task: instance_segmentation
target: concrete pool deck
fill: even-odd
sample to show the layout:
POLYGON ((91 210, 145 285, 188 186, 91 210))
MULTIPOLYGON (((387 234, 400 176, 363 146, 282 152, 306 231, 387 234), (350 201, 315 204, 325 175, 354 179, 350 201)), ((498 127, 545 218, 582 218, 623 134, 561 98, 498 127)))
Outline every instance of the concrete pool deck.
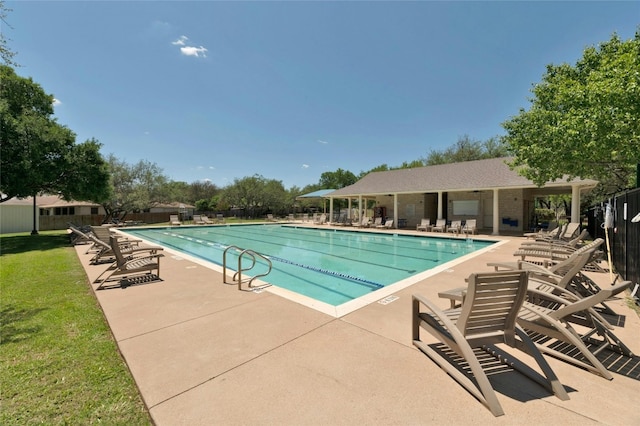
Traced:
MULTIPOLYGON (((640 395, 640 357, 624 357, 609 353, 606 362, 615 377, 612 382, 553 358, 546 358, 569 393, 570 401, 562 401, 518 373, 510 371, 490 376, 506 415, 498 418, 414 346, 411 340, 411 294, 420 293, 446 309, 450 301, 438 298, 437 292, 462 285, 471 272, 488 271, 487 262, 513 259, 512 253, 520 244, 522 237, 492 237, 506 242, 474 258, 468 259, 382 299, 337 318, 266 291, 259 293, 239 291, 236 285, 223 284, 221 273, 169 252, 161 261, 161 282, 95 292, 121 352, 128 365, 156 425, 264 424, 297 425, 374 424, 598 424, 621 425, 640 424, 637 400, 640 395)), ((636 353, 640 354, 640 319, 622 297, 607 303, 624 318, 624 327, 616 327, 615 334, 636 353)), ((107 266, 90 266, 85 245, 76 248, 91 283, 107 266)), ((608 274, 590 273, 591 277, 602 285, 608 285, 608 274)), ((531 364, 527 355, 515 352, 517 358, 531 364)))

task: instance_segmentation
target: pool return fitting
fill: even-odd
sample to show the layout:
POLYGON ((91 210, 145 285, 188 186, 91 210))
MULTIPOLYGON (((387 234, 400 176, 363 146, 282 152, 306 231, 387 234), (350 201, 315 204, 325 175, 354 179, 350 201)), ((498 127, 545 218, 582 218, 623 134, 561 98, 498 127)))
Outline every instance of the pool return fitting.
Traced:
POLYGON ((263 277, 269 274, 272 269, 272 263, 270 259, 261 254, 249 249, 242 249, 237 246, 233 245, 226 248, 223 253, 223 283, 228 283, 226 271, 227 265, 227 254, 229 250, 234 250, 235 252, 239 252, 238 259, 238 267, 232 278, 232 283, 237 281, 238 285, 238 290, 242 290, 242 273, 251 270, 256 264, 256 257, 263 259, 268 265, 268 270, 265 272, 254 276, 247 280, 248 286, 250 290, 267 286, 265 285, 254 287, 252 283, 255 279, 263 277), (251 264, 249 267, 242 268, 242 260, 245 255, 249 257, 251 264))

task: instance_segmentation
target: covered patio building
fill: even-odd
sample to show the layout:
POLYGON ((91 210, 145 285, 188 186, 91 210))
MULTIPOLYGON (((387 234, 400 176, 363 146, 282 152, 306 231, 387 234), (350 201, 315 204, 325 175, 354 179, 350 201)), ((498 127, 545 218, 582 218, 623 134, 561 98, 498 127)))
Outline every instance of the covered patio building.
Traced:
MULTIPOLYGON (((536 225, 531 222, 536 198, 554 194, 571 194, 570 222, 580 222, 580 202, 581 194, 595 187, 598 182, 590 179, 574 179, 550 182, 540 187, 511 169, 507 163, 512 158, 494 158, 490 159, 370 173, 354 184, 326 194, 330 201, 330 217, 333 217, 333 199, 349 199, 349 215, 352 202, 357 199, 358 206, 366 206, 365 202, 375 203, 374 214, 394 220, 394 227, 414 227, 424 218, 430 218, 433 224, 436 219, 458 220, 477 219, 477 228, 487 230, 496 235, 505 232, 524 232, 536 225)), ((362 215, 367 213, 359 207, 362 215)))

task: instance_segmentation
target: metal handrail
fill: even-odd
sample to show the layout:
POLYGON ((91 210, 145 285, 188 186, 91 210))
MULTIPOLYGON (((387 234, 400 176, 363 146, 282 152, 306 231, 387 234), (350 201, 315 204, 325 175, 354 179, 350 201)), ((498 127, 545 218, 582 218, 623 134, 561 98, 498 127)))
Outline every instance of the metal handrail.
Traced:
POLYGON ((268 270, 264 273, 255 275, 247 281, 249 288, 253 288, 252 284, 255 279, 263 277, 269 274, 272 269, 272 263, 269 258, 251 249, 242 249, 237 246, 228 246, 223 253, 223 283, 227 283, 226 278, 227 278, 226 271, 226 258, 227 252, 231 249, 241 252, 238 256, 238 267, 232 278, 232 281, 238 281, 238 290, 242 290, 242 272, 251 270, 256 264, 256 256, 266 261, 268 265, 268 270), (251 266, 243 269, 242 266, 242 259, 245 254, 251 257, 251 266))

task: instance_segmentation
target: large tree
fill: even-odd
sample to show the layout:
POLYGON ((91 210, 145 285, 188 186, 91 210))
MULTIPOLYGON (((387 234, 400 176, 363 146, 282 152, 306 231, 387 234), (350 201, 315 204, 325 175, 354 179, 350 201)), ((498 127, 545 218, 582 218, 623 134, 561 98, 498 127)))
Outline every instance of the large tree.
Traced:
POLYGON ((633 181, 636 164, 640 163, 640 29, 632 40, 622 41, 615 33, 610 40, 595 47, 588 47, 574 66, 568 64, 548 65, 541 82, 533 86, 530 110, 521 109, 518 115, 502 124, 508 134, 503 138, 517 158, 512 165, 521 167, 522 174, 539 185, 567 176, 572 177, 593 178, 609 184, 608 192, 615 192, 630 187, 633 181))
POLYGON ((167 178, 157 164, 142 160, 132 166, 110 154, 108 161, 111 178, 110 182, 112 189, 112 197, 102 204, 106 212, 105 223, 114 220, 123 220, 129 212, 144 210, 158 203, 167 202, 167 178))
POLYGON ((352 172, 344 170, 340 168, 333 172, 322 172, 319 182, 320 186, 325 189, 338 189, 354 184, 357 180, 357 178, 352 172))
POLYGON ((229 205, 234 207, 243 209, 246 215, 250 217, 255 217, 269 211, 281 212, 286 202, 286 192, 281 181, 267 179, 260 175, 256 175, 234 180, 233 184, 226 187, 221 197, 224 202, 229 205))
POLYGON ((66 199, 100 202, 109 197, 108 172, 107 165, 99 151, 101 146, 96 140, 92 139, 80 144, 75 143, 76 136, 68 127, 58 124, 53 117, 53 96, 48 94, 30 78, 19 77, 11 67, 0 64, 0 191, 2 195, 0 202, 16 197, 34 196, 41 193, 60 194, 66 199))

